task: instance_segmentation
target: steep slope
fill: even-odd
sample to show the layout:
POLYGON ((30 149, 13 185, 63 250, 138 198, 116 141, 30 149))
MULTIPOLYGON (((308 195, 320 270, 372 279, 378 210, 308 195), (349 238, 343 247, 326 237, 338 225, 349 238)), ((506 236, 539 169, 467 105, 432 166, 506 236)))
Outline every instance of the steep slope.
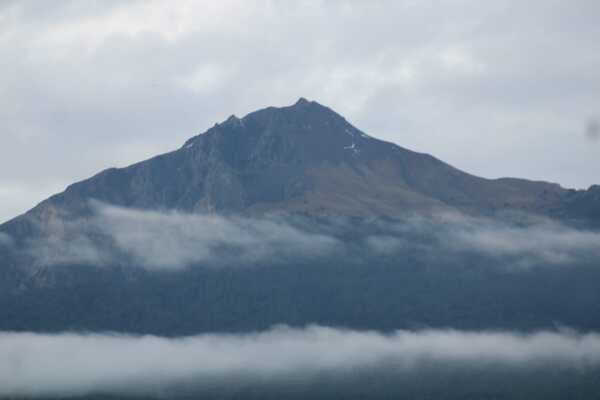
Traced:
MULTIPOLYGON (((514 179, 489 180, 473 176, 458 170, 429 155, 414 152, 369 136, 354 127, 334 111, 315 102, 301 99, 292 106, 279 108, 270 107, 250 114, 241 119, 234 116, 186 142, 181 149, 123 168, 106 170, 89 179, 69 186, 65 192, 54 196, 34 208, 26 217, 45 222, 64 212, 74 215, 84 215, 88 210, 88 202, 93 199, 115 205, 145 209, 164 209, 194 212, 244 213, 261 213, 280 210, 304 212, 312 214, 373 215, 395 216, 401 214, 453 208, 468 212, 487 213, 505 209, 514 209, 544 213, 557 212, 568 191, 555 184, 514 179)), ((32 228, 21 217, 1 228, 18 237, 31 233, 32 228)))

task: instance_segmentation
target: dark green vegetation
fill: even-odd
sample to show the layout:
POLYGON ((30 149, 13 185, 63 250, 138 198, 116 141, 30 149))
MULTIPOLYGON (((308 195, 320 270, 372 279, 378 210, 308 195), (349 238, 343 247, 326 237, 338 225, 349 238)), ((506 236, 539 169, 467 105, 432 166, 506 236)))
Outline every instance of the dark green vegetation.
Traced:
POLYGON ((331 255, 310 259, 289 259, 251 263, 240 260, 234 265, 200 264, 178 271, 150 271, 136 266, 98 267, 70 265, 41 268, 32 275, 15 273, 11 290, 4 290, 0 296, 0 330, 61 331, 66 330, 115 331, 172 335, 187 335, 202 332, 237 332, 266 329, 275 324, 302 326, 308 324, 382 330, 426 328, 537 330, 567 326, 584 331, 600 330, 600 272, 595 257, 581 257, 569 265, 550 265, 546 262, 532 260, 528 265, 518 265, 519 256, 490 256, 470 249, 458 251, 446 249, 432 233, 404 234, 406 247, 382 254, 365 245, 361 235, 370 228, 373 232, 381 228, 355 222, 354 227, 340 238, 345 242, 343 249, 331 255))
POLYGON ((600 294, 598 288, 600 273, 595 267, 568 270, 539 271, 535 269, 517 274, 473 266, 422 265, 383 262, 371 266, 349 263, 263 267, 258 270, 222 271, 195 269, 179 274, 119 271, 77 270, 60 269, 58 275, 74 275, 51 286, 31 289, 18 294, 3 294, 0 300, 0 330, 47 331, 79 330, 116 331, 178 335, 210 331, 241 331, 265 329, 274 324, 282 323, 299 326, 311 323, 366 329, 392 330, 400 328, 453 327, 459 329, 484 329, 497 328, 530 330, 564 325, 585 330, 600 330, 600 294))

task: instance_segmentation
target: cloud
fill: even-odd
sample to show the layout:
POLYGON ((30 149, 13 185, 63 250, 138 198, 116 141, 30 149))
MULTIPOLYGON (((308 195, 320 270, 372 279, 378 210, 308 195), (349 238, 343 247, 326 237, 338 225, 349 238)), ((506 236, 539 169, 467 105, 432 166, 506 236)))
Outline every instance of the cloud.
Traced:
POLYGON ((565 264, 572 263, 590 256, 597 258, 600 254, 600 233, 596 232, 577 230, 558 225, 552 226, 538 226, 516 227, 484 224, 480 227, 458 230, 449 240, 452 245, 463 249, 477 251, 494 256, 507 256, 518 257, 520 263, 531 263, 540 262, 554 264, 565 264))
POLYGON ((0 224, 11 218, 13 218, 25 211, 23 199, 42 199, 49 193, 56 193, 62 191, 67 184, 55 182, 44 182, 37 185, 30 185, 25 181, 18 182, 13 179, 0 180, 0 224))
POLYGON ((376 235, 367 237, 366 242, 367 246, 377 253, 387 255, 393 254, 406 249, 407 247, 411 247, 413 245, 411 243, 404 239, 388 235, 376 235))
POLYGON ((13 245, 13 241, 12 237, 7 234, 0 232, 0 248, 3 247, 10 247, 13 245))
POLYGON ((96 203, 93 207, 95 213, 92 217, 72 220, 65 216, 47 225, 44 237, 35 239, 29 243, 27 250, 39 265, 72 264, 86 264, 97 265, 120 264, 125 260, 129 263, 149 269, 179 269, 194 264, 227 265, 248 265, 261 262, 272 263, 287 259, 308 259, 332 254, 341 244, 333 237, 295 226, 281 218, 275 217, 255 218, 133 210, 96 203))
POLYGON ((458 253, 479 254, 504 260, 505 264, 523 266, 546 264, 566 265, 600 258, 600 232, 573 228, 551 220, 528 215, 510 216, 505 215, 494 218, 472 217, 457 213, 441 214, 430 217, 421 216, 409 217, 399 222, 380 225, 384 234, 373 235, 366 238, 366 245, 374 252, 384 255, 398 254, 405 251, 421 251, 441 258, 458 253))
POLYGON ((118 207, 92 202, 93 215, 83 218, 72 218, 57 211, 59 217, 48 220, 42 236, 29 239, 22 251, 29 255, 37 266, 62 265, 131 265, 153 270, 178 270, 193 265, 234 267, 261 264, 292 263, 299 260, 312 261, 347 257, 380 255, 390 257, 409 254, 424 257, 432 263, 447 259, 462 260, 461 256, 478 255, 494 260, 494 265, 525 267, 547 265, 575 265, 592 261, 600 257, 600 232, 573 228, 556 221, 530 215, 501 215, 494 218, 474 217, 458 213, 444 213, 431 216, 406 216, 393 221, 375 219, 352 225, 343 218, 332 217, 318 221, 304 217, 284 214, 256 217, 210 215, 138 210, 118 207))
POLYGON ((502 367, 517 371, 521 368, 541 368, 547 371, 562 369, 576 369, 579 373, 600 366, 600 337, 596 334, 578 334, 570 332, 543 332, 531 334, 518 334, 506 332, 467 332, 448 330, 400 331, 387 335, 378 333, 342 330, 314 326, 303 329, 279 327, 261 333, 239 334, 210 334, 181 338, 100 334, 64 334, 0 333, 0 397, 76 396, 97 393, 117 395, 163 395, 168 397, 179 388, 189 385, 198 391, 215 390, 219 391, 251 385, 275 386, 286 382, 315 380, 323 377, 387 369, 389 373, 399 377, 414 372, 418 373, 433 365, 442 369, 465 368, 472 373, 502 367))
POLYGON ((67 230, 75 229, 69 232, 69 236, 65 237, 55 232, 50 232, 49 236, 40 239, 28 240, 26 253, 33 257, 35 266, 42 266, 65 265, 77 264, 101 266, 117 263, 117 256, 112 249, 106 247, 102 248, 82 231, 76 230, 76 224, 69 223, 67 230))
POLYGON ((600 139, 600 120, 596 119, 591 119, 587 122, 586 127, 586 134, 587 138, 594 141, 600 139))

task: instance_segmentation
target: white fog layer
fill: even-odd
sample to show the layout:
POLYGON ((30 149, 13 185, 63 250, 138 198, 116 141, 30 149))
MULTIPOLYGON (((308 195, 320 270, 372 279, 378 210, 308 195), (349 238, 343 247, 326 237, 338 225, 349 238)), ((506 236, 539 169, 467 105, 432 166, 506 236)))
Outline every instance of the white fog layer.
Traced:
POLYGON ((541 332, 529 335, 506 332, 468 332, 448 330, 401 331, 388 335, 311 326, 305 329, 278 327, 262 333, 235 335, 204 335, 172 339, 150 336, 135 336, 104 334, 62 334, 50 335, 23 333, 0 333, 0 397, 17 396, 78 395, 99 392, 113 394, 145 394, 163 390, 182 382, 192 382, 201 388, 228 381, 275 383, 289 378, 302 379, 317 373, 333 373, 385 365, 394 369, 394 373, 402 374, 417 370, 426 363, 486 368, 490 366, 525 367, 547 366, 583 369, 600 365, 600 336, 596 334, 578 334, 571 332, 541 332))
MULTIPOLYGON (((44 228, 46 235, 28 242, 26 250, 36 264, 41 266, 78 264, 99 266, 117 264, 125 258, 133 265, 152 270, 177 270, 192 265, 245 265, 289 259, 313 259, 348 253, 349 243, 339 236, 352 229, 347 221, 331 219, 326 228, 292 218, 277 216, 250 218, 135 210, 94 203, 95 214, 91 218, 73 219, 66 216, 48 223, 44 228)), ((519 267, 534 265, 567 265, 600 257, 600 232, 576 229, 557 222, 537 217, 521 216, 527 220, 516 223, 510 219, 477 218, 454 213, 425 217, 407 217, 396 222, 371 221, 369 228, 378 228, 384 234, 371 234, 360 232, 361 237, 354 244, 383 255, 393 255, 412 248, 438 257, 465 252, 478 254, 494 258, 511 258, 510 264, 519 267)), ((10 238, 0 236, 0 243, 10 244, 10 238)))

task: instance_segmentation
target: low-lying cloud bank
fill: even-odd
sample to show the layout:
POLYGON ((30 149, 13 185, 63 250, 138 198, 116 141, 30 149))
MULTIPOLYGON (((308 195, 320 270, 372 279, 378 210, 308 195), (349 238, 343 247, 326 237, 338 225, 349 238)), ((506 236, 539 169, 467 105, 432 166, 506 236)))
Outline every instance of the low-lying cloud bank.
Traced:
POLYGON ((503 332, 466 332, 447 330, 401 331, 388 335, 372 332, 349 331, 314 326, 303 329, 280 327, 261 333, 233 335, 218 335, 212 334, 172 339, 149 336, 132 336, 101 334, 67 334, 49 335, 22 333, 0 333, 0 397, 76 396, 97 393, 120 395, 167 395, 172 390, 188 385, 200 391, 221 390, 217 388, 259 384, 268 386, 360 371, 372 371, 381 368, 399 376, 417 372, 427 366, 438 366, 443 369, 464 368, 483 371, 492 368, 507 368, 511 370, 545 368, 549 370, 572 369, 580 372, 600 366, 600 335, 565 332, 543 332, 525 335, 503 332))
POLYGON ((457 213, 441 214, 431 217, 413 216, 400 222, 387 224, 384 228, 385 234, 369 236, 366 242, 370 249, 380 254, 391 255, 411 249, 431 253, 445 254, 452 253, 472 253, 494 258, 501 258, 516 266, 526 266, 543 264, 562 265, 600 258, 600 232, 573 228, 552 220, 524 215, 509 215, 499 218, 472 217, 457 213))
POLYGON ((192 264, 220 264, 234 265, 255 263, 266 260, 275 261, 285 257, 308 258, 331 254, 340 244, 335 238, 295 227, 276 217, 264 218, 230 217, 215 215, 186 214, 177 212, 145 211, 115 207, 102 204, 94 204, 94 217, 83 219, 54 221, 45 237, 30 242, 28 251, 40 265, 71 264, 105 265, 119 263, 126 259, 136 265, 151 269, 179 269, 192 264))
POLYGON ((600 234, 571 229, 558 225, 538 225, 526 227, 494 226, 484 225, 477 228, 473 228, 457 231, 453 245, 476 249, 484 253, 501 256, 503 255, 521 257, 524 263, 539 261, 554 264, 565 264, 576 261, 583 256, 600 256, 600 234))
MULTIPOLYGON (((341 218, 318 222, 296 216, 271 216, 256 218, 233 216, 205 215, 135 210, 93 203, 94 215, 88 218, 70 219, 66 217, 56 219, 45 225, 46 236, 29 241, 25 250, 35 265, 57 265, 84 264, 97 266, 123 264, 135 265, 152 270, 176 270, 192 265, 233 266, 294 260, 306 260, 335 256, 344 257, 350 254, 399 256, 408 252, 441 259, 467 254, 487 257, 511 266, 552 265, 568 265, 597 259, 600 255, 600 232, 576 229, 552 220, 522 215, 495 218, 471 217, 460 213, 404 217, 393 222, 379 220, 363 221, 357 224, 341 218)), ((10 243, 10 238, 0 237, 0 243, 10 243)))

